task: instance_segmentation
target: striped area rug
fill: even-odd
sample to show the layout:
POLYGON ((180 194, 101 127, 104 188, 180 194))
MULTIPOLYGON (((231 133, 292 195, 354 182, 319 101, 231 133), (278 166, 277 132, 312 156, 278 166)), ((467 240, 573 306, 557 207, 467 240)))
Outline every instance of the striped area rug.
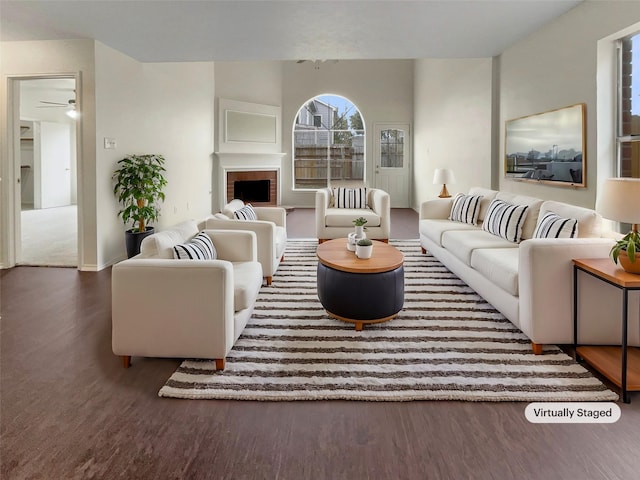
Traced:
POLYGON ((216 371, 214 362, 203 360, 185 360, 159 392, 159 396, 196 399, 270 400, 275 401, 340 399, 378 401, 443 400, 483 401, 615 401, 619 397, 557 347, 546 347, 544 355, 533 355, 528 338, 432 256, 422 254, 417 240, 390 242, 405 254, 405 305, 397 318, 388 322, 364 326, 363 332, 356 332, 353 325, 330 318, 323 309, 316 295, 316 241, 290 240, 282 263, 273 279, 273 286, 262 288, 252 318, 227 358, 225 371, 216 371))

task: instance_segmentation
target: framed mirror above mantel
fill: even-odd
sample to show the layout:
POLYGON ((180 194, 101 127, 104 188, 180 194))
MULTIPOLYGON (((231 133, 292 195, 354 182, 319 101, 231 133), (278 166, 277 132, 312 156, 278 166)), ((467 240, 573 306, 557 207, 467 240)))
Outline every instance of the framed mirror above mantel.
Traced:
POLYGON ((257 104, 227 99, 218 98, 218 123, 217 152, 224 153, 277 153, 281 151, 281 107, 277 106, 257 104))

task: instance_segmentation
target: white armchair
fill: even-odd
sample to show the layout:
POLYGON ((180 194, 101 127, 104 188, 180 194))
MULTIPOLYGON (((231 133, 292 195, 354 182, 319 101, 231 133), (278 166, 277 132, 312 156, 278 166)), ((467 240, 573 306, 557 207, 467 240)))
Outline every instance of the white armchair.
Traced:
POLYGON ((112 272, 112 349, 115 354, 122 356, 124 366, 129 367, 132 356, 215 359, 217 369, 224 369, 225 358, 242 332, 252 313, 257 296, 262 285, 262 267, 257 261, 256 238, 254 232, 205 230, 217 252, 217 260, 184 260, 172 258, 173 245, 186 241, 198 232, 196 222, 185 222, 170 230, 156 233, 143 241, 139 255, 114 265, 112 272))
POLYGON ((229 230, 227 229, 253 231, 257 236, 257 249, 258 261, 261 263, 266 284, 271 285, 273 276, 283 258, 287 242, 286 219, 286 210, 281 207, 252 207, 257 216, 257 220, 239 220, 234 218, 234 212, 245 205, 242 200, 235 199, 223 207, 222 213, 207 217, 205 225, 209 229, 229 230))
POLYGON ((367 208, 339 208, 335 205, 331 188, 317 190, 315 202, 316 232, 320 244, 326 240, 345 237, 354 230, 353 220, 359 217, 364 217, 367 221, 366 226, 366 234, 368 238, 388 242, 390 235, 390 195, 381 189, 367 188, 367 208))

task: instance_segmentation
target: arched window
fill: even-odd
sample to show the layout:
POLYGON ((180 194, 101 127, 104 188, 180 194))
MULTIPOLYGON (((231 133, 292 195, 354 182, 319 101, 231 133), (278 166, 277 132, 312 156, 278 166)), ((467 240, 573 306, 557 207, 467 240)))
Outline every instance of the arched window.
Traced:
POLYGON ((355 105, 344 97, 329 94, 318 96, 310 100, 299 109, 294 122, 293 131, 293 155, 294 189, 316 189, 347 182, 363 182, 365 177, 364 167, 365 163, 364 148, 365 131, 363 118, 355 105))

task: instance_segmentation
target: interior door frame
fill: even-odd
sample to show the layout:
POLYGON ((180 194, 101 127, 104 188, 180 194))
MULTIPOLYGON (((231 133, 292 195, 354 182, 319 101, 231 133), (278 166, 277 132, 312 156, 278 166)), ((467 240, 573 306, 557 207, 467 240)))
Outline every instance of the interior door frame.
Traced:
POLYGON ((411 208, 412 190, 412 183, 413 168, 412 153, 412 134, 410 122, 380 122, 373 125, 373 148, 374 154, 373 184, 377 189, 379 185, 379 181, 380 157, 381 155, 379 133, 383 130, 388 129, 393 129, 404 130, 406 127, 407 136, 407 140, 404 144, 404 160, 406 163, 406 168, 408 179, 406 198, 406 208, 411 208))
POLYGON ((81 72, 69 72, 64 73, 13 75, 6 76, 7 100, 7 153, 4 167, 7 177, 3 183, 8 192, 3 196, 8 200, 1 216, 0 233, 1 231, 0 245, 4 245, 4 262, 0 263, 0 268, 10 268, 16 266, 22 257, 21 244, 21 196, 20 147, 20 82, 24 80, 51 79, 70 78, 75 80, 76 98, 75 108, 79 115, 75 122, 76 146, 77 241, 77 268, 82 271, 82 260, 84 256, 83 201, 84 197, 82 186, 83 171, 82 164, 82 135, 81 72))

